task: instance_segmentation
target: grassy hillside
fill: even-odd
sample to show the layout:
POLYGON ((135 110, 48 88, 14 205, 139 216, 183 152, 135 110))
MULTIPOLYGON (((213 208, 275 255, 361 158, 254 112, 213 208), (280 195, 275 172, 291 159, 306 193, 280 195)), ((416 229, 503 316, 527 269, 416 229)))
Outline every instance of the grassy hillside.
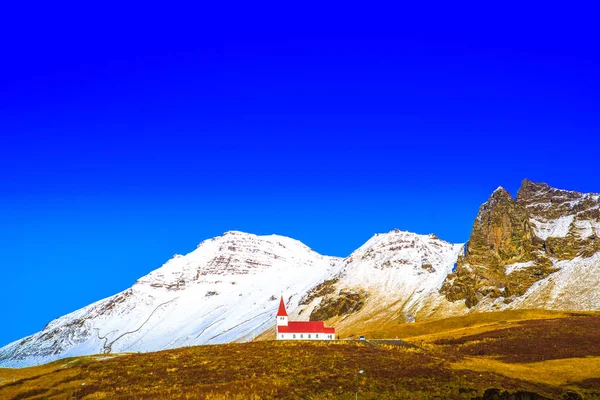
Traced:
POLYGON ((600 316, 594 314, 536 313, 510 313, 460 317, 403 326, 388 332, 381 332, 382 337, 402 337, 419 347, 406 347, 395 341, 277 342, 273 341, 194 347, 143 354, 128 354, 111 357, 102 356, 67 359, 38 367, 14 370, 0 368, 0 399, 100 399, 105 398, 174 399, 353 399, 358 387, 360 399, 503 399, 493 396, 492 388, 537 399, 600 398, 600 316))
MULTIPOLYGON (((523 310, 510 310, 498 312, 475 313, 435 320, 406 324, 386 324, 382 328, 372 324, 364 327, 362 331, 352 331, 344 332, 347 336, 352 337, 359 335, 364 335, 375 338, 394 338, 414 340, 431 340, 437 337, 453 337, 491 330, 502 329, 523 321, 546 319, 560 319, 575 316, 572 312, 529 309, 523 310)), ((575 315, 600 315, 596 312, 583 312, 575 315)))

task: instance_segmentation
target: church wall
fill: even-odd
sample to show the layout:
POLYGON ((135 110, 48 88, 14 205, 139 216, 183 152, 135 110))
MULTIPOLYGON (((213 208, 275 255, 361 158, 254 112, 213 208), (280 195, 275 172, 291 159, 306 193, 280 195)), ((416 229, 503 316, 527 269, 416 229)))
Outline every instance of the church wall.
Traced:
POLYGON ((276 340, 331 340, 335 339, 335 334, 310 333, 279 333, 276 340))

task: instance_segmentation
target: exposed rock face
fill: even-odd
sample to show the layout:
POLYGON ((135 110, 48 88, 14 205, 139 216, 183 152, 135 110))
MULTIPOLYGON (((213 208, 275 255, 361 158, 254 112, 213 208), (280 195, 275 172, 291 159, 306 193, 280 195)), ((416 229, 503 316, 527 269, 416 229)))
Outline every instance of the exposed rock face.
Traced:
POLYGON ((518 204, 504 188, 498 188, 492 195, 488 201, 482 205, 474 225, 466 253, 466 257, 471 263, 494 267, 505 265, 512 263, 532 261, 534 257, 532 252, 538 248, 541 243, 537 242, 525 208, 518 204))
POLYGON ((503 297, 508 298, 514 294, 522 294, 533 283, 528 275, 543 273, 538 266, 548 266, 548 261, 538 254, 543 244, 535 235, 526 209, 515 201, 505 189, 499 187, 491 196, 489 200, 480 207, 465 253, 458 258, 455 272, 449 275, 441 290, 450 301, 463 300, 468 307, 476 305, 482 297, 487 296, 492 298, 503 297), (514 264, 526 265, 526 273, 521 269, 517 275, 507 274, 506 266, 514 264))
POLYGON ((600 195, 591 193, 582 193, 557 189, 551 187, 543 183, 534 183, 525 179, 517 195, 517 200, 527 211, 537 236, 545 241, 545 251, 549 257, 554 257, 560 260, 570 260, 578 256, 589 257, 600 251, 600 195))
POLYGON ((326 298, 320 303, 318 307, 314 309, 310 316, 310 321, 317 321, 326 320, 337 316, 341 316, 354 313, 360 311, 364 305, 367 294, 363 292, 350 290, 346 289, 342 289, 336 296, 326 298))
POLYGON ((503 297, 507 303, 524 294, 532 285, 558 270, 555 266, 556 260, 570 260, 576 257, 590 257, 600 250, 599 196, 555 189, 543 183, 534 183, 525 179, 515 201, 503 188, 498 188, 480 209, 464 254, 458 258, 455 272, 448 276, 441 291, 450 302, 464 299, 467 307, 473 307, 484 298, 493 299, 503 297))
POLYGON ((339 277, 335 277, 337 278, 328 279, 322 282, 318 285, 313 288, 299 301, 299 305, 303 305, 305 306, 309 304, 314 300, 325 296, 330 295, 335 293, 336 289, 335 285, 339 281, 339 277))

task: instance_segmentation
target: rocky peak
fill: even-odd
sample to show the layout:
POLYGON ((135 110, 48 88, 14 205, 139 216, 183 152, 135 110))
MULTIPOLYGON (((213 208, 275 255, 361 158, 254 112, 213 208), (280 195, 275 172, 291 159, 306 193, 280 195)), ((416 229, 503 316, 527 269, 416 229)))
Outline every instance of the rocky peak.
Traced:
POLYGON ((472 231, 467 250, 467 255, 472 262, 483 265, 501 265, 512 262, 530 261, 531 257, 531 251, 534 244, 534 234, 525 209, 515 201, 511 195, 504 189, 500 187, 494 191, 488 201, 481 206, 472 231))
POLYGON ((523 182, 517 196, 518 203, 526 207, 532 217, 539 217, 548 219, 552 219, 574 214, 592 206, 597 206, 597 202, 593 201, 594 195, 558 189, 552 187, 544 183, 534 183, 526 179, 523 182))
POLYGON ((491 196, 492 198, 495 196, 502 196, 506 197, 507 196, 512 198, 512 196, 510 194, 504 187, 500 186, 494 190, 494 191, 491 196))
POLYGON ((576 257, 588 258, 600 251, 600 195, 582 193, 554 188, 545 183, 536 183, 524 178, 516 200, 503 188, 498 188, 480 208, 464 255, 460 256, 454 273, 449 275, 441 290, 451 302, 464 299, 467 306, 472 307, 484 299, 504 298, 504 302, 509 302, 522 295, 533 283, 558 270, 552 266, 558 260, 570 260, 576 257))
POLYGON ((518 203, 526 208, 536 236, 544 241, 544 247, 548 256, 564 260, 569 260, 578 256, 589 257, 600 250, 600 195, 592 193, 583 193, 553 188, 544 183, 534 183, 525 179, 517 197, 518 203))
POLYGON ((517 194, 517 201, 521 203, 525 203, 529 202, 542 194, 547 192, 551 189, 550 186, 544 183, 535 183, 530 180, 525 178, 522 182, 517 194))
POLYGON ((503 297, 507 299, 520 295, 538 278, 546 276, 552 271, 548 267, 552 264, 540 252, 544 245, 536 236, 526 208, 518 202, 504 189, 500 187, 494 191, 488 200, 480 208, 464 255, 458 258, 455 272, 449 275, 441 290, 450 301, 465 299, 467 306, 474 306, 484 297, 488 296, 494 298, 503 297), (516 275, 512 273, 512 269, 506 267, 514 264, 527 265, 526 269, 522 267, 516 275))
POLYGON ((482 215, 485 211, 493 209, 497 206, 501 206, 504 204, 513 204, 515 201, 511 195, 502 187, 498 187, 492 194, 486 202, 481 205, 478 215, 482 215))

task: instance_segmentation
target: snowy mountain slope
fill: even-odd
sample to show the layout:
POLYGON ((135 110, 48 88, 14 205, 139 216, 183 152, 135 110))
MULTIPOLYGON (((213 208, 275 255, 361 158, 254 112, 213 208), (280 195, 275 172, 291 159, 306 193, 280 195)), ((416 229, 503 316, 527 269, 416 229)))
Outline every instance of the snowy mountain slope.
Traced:
POLYGON ((596 253, 592 257, 586 258, 578 257, 572 260, 566 260, 558 261, 554 264, 559 270, 543 280, 536 282, 530 290, 511 304, 509 308, 543 308, 561 310, 600 310, 600 292, 598 288, 600 284, 600 253, 596 253))
POLYGON ((523 204, 527 209, 536 235, 546 241, 549 237, 564 238, 571 234, 579 239, 585 239, 591 236, 600 236, 600 218, 599 214, 600 194, 590 193, 583 193, 553 188, 543 183, 535 183, 528 180, 524 180, 517 196, 517 201, 523 204))
POLYGON ((295 308, 302 294, 326 277, 336 262, 337 258, 321 256, 296 240, 280 236, 259 236, 237 232, 228 232, 222 236, 202 242, 197 249, 185 256, 177 255, 163 266, 137 281, 131 288, 50 322, 42 331, 0 349, 0 365, 13 367, 38 364, 69 356, 109 352, 148 351, 192 345, 222 343, 240 340, 250 340, 272 324, 281 292, 286 293, 289 308, 295 308))
POLYGON ((465 312, 464 305, 449 303, 439 294, 439 290, 446 277, 451 271, 464 245, 442 241, 434 235, 421 235, 404 231, 395 230, 384 234, 377 234, 340 263, 332 284, 334 288, 327 290, 328 294, 317 299, 318 303, 312 310, 311 319, 330 318, 340 332, 348 332, 361 326, 376 324, 380 326, 387 321, 398 323, 410 322, 425 315, 432 315, 440 305, 448 315, 465 312))
POLYGON ((376 295, 382 299, 389 299, 396 302, 402 296, 406 301, 405 306, 407 310, 413 308, 418 309, 425 297, 432 293, 437 293, 445 277, 451 270, 463 245, 446 242, 441 240, 434 235, 421 235, 399 230, 395 230, 388 233, 376 235, 368 241, 343 262, 340 284, 346 287, 360 287, 369 292, 372 296, 376 295))

